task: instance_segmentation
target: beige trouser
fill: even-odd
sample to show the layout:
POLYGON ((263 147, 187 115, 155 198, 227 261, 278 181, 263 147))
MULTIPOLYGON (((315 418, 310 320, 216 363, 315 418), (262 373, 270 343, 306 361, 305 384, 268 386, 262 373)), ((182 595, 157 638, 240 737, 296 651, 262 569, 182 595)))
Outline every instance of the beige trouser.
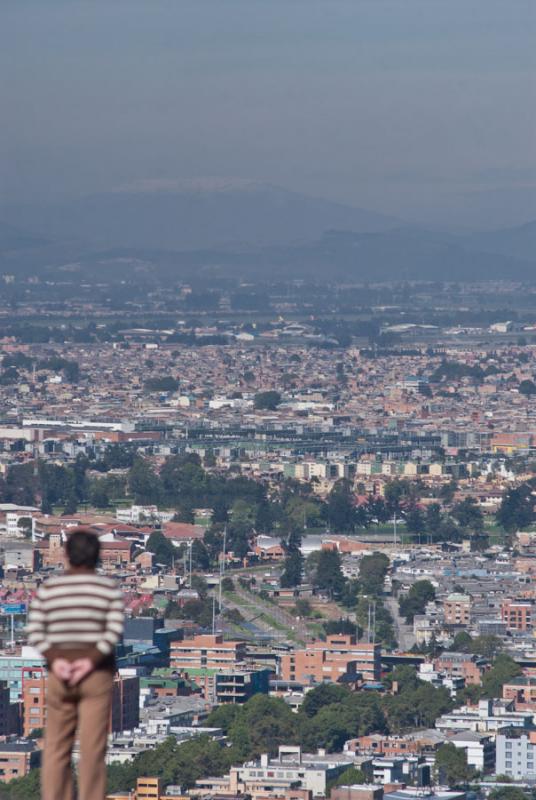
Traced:
POLYGON ((80 759, 78 767, 78 800, 104 800, 106 792, 106 775, 105 758, 113 682, 113 674, 109 671, 94 671, 76 687, 71 688, 50 673, 48 679, 46 724, 42 776, 42 800, 73 800, 74 788, 71 761, 77 726, 80 746, 80 759))

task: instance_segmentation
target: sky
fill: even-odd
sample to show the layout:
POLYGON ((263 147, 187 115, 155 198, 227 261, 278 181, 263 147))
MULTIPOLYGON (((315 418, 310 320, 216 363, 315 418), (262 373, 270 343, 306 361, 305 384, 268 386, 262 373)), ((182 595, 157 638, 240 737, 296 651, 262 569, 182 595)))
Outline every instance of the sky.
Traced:
POLYGON ((428 224, 455 227, 489 227, 516 224, 536 218, 536 5, 532 0, 2 0, 0 32, 0 220, 3 206, 51 202, 137 183, 208 177, 251 179, 428 224))

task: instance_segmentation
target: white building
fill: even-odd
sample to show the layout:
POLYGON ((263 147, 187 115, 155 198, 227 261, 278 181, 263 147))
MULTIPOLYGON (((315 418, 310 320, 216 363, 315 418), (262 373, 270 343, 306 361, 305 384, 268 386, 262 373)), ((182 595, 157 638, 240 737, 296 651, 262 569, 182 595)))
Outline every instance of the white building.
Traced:
POLYGON ((506 775, 516 780, 536 780, 536 730, 511 730, 496 735, 496 758, 495 773, 499 775, 506 775))
POLYGON ((466 751, 468 765, 476 769, 482 773, 488 773, 494 771, 496 753, 495 744, 491 735, 468 732, 464 732, 455 735, 449 741, 458 748, 466 751))
POLYGON ((477 707, 464 706, 440 717, 436 720, 435 727, 443 733, 452 733, 457 731, 488 732, 496 733, 499 729, 510 726, 515 727, 526 727, 532 724, 533 713, 517 712, 510 710, 513 704, 505 701, 487 700, 481 700, 477 707))
POLYGON ((261 755, 260 760, 248 762, 239 768, 239 781, 248 784, 269 784, 279 788, 297 785, 312 792, 313 797, 326 794, 326 784, 349 767, 354 765, 354 760, 350 755, 334 754, 327 755, 322 750, 315 754, 303 754, 300 747, 290 746, 280 746, 278 757, 271 760, 267 754, 261 755))
POLYGON ((123 524, 140 524, 147 522, 158 521, 162 523, 171 521, 175 513, 171 511, 159 511, 157 505, 149 505, 145 506, 139 505, 133 505, 128 508, 120 508, 116 510, 116 519, 123 524))

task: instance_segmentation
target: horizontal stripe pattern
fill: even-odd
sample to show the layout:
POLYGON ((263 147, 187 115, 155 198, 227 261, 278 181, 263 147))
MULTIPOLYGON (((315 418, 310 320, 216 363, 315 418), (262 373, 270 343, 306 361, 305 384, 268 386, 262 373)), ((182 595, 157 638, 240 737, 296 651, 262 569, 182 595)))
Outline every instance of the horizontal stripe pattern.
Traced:
POLYGON ((96 647, 104 657, 110 655, 120 639, 123 632, 124 619, 122 593, 113 580, 107 577, 89 573, 81 575, 64 575, 51 578, 39 588, 30 608, 26 630, 29 644, 44 654, 52 647, 57 648, 74 649, 96 647))

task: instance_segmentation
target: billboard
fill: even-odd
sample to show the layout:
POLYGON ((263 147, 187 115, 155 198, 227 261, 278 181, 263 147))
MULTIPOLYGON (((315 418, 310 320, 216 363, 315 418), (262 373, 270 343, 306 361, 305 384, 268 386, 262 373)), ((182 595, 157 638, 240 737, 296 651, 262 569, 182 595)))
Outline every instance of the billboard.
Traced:
POLYGON ((12 604, 0 604, 0 612, 7 615, 26 614, 26 603, 20 603, 16 604, 14 603, 12 604))

